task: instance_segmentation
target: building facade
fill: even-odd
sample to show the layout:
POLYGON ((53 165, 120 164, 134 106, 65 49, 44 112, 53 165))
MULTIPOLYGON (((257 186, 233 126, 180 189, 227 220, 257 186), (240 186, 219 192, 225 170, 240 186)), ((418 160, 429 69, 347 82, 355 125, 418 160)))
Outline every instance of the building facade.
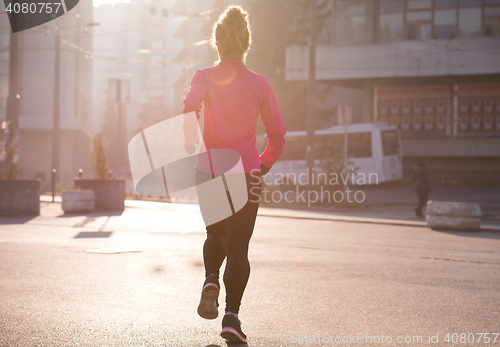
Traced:
POLYGON ((1 7, 0 10, 0 171, 4 159, 5 143, 6 112, 9 81, 9 59, 10 37, 10 26, 5 8, 1 7))
MULTIPOLYGON (((90 103, 92 59, 81 52, 76 46, 91 48, 92 41, 88 26, 92 21, 92 4, 88 2, 81 2, 65 15, 43 25, 17 33, 18 43, 16 71, 19 105, 18 124, 19 128, 18 159, 19 175, 23 178, 39 177, 44 181, 49 181, 52 169, 58 169, 58 183, 71 184, 79 169, 91 170, 91 128, 90 103), (56 135, 53 129, 53 116, 59 114, 59 143, 53 141, 56 135), (56 89, 56 67, 59 71, 59 90, 56 89), (55 61, 59 53, 59 66, 55 61), (59 111, 55 107, 57 98, 59 111), (59 51, 56 43, 59 37, 59 51)), ((5 26, 10 31, 9 22, 5 13, 1 13, 1 22, 2 34, 5 26)), ((5 93, 2 86, 1 97, 3 103, 5 93)), ((3 62, 1 68, 1 76, 5 75, 3 62)), ((4 76, 0 83, 4 86, 4 76)))
MULTIPOLYGON (((434 182, 449 184, 497 184, 500 168, 500 0, 333 0, 332 5, 332 33, 330 43, 317 46, 316 78, 322 82, 363 90, 363 112, 356 117, 362 122, 386 122, 398 126, 402 137, 404 164, 408 176, 417 157, 426 157, 434 182)), ((287 80, 304 80, 308 78, 308 47, 292 46, 287 48, 287 80)))
MULTIPOLYGON (((174 115, 174 90, 171 86, 180 74, 180 68, 171 63, 172 58, 182 49, 182 40, 172 38, 172 34, 180 24, 176 22, 176 17, 171 10, 173 0, 149 0, 138 2, 119 2, 101 5, 94 8, 94 19, 101 24, 94 30, 94 51, 93 90, 92 101, 94 125, 93 129, 95 133, 101 132, 104 142, 109 164, 115 175, 130 178, 128 166, 127 147, 128 141, 141 130, 157 122, 168 118, 174 115)), ((127 189, 132 189, 129 183, 127 189)))

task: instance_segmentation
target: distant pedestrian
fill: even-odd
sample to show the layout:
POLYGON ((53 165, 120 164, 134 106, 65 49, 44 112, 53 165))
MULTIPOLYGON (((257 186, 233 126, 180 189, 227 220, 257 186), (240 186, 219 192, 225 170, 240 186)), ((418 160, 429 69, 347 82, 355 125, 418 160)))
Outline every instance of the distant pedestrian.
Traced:
POLYGON ((423 217, 422 209, 427 203, 428 199, 428 195, 431 191, 431 187, 427 168, 425 163, 422 158, 418 158, 417 163, 413 171, 413 179, 414 187, 418 197, 418 204, 416 208, 415 207, 415 212, 418 217, 423 217))
MULTIPOLYGON (((222 320, 221 336, 232 342, 246 342, 246 336, 242 331, 238 315, 241 301, 250 273, 250 265, 248 259, 248 248, 253 231, 260 199, 261 175, 265 175, 280 156, 284 147, 285 127, 275 94, 267 79, 247 68, 244 61, 251 42, 251 35, 247 19, 248 14, 239 6, 231 6, 221 16, 214 29, 214 40, 221 60, 218 65, 196 71, 191 82, 190 90, 185 99, 184 113, 195 111, 198 117, 203 102, 204 105, 204 121, 203 138, 207 150, 216 149, 229 149, 239 153, 244 167, 249 199, 244 207, 228 218, 207 227, 207 236, 203 250, 206 277, 197 314, 206 319, 214 319, 218 317, 219 270, 225 258, 226 264, 223 279, 226 290, 226 301, 225 314, 222 320), (259 115, 266 129, 268 140, 267 148, 260 156, 256 144, 256 128, 259 115)), ((191 154, 194 145, 186 142, 186 150, 191 154)), ((197 164, 197 175, 205 169, 197 164)))

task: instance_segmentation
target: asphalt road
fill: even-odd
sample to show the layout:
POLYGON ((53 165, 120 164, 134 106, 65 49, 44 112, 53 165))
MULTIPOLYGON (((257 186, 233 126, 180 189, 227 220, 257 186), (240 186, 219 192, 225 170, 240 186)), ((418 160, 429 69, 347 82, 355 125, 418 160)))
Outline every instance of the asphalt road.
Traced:
MULTIPOLYGON (((493 345, 494 333, 500 334, 500 232, 436 232, 423 227, 267 217, 259 216, 250 248, 251 274, 240 313, 249 346, 349 346, 398 345, 407 346, 500 345, 500 336, 493 345), (460 343, 460 336, 464 332, 471 343, 460 343)), ((196 308, 204 278, 201 251, 204 240, 203 224, 196 206, 133 202, 122 215, 93 214, 64 216, 58 203, 43 203, 42 216, 32 219, 0 218, 0 346, 227 346, 219 335, 221 317, 214 321, 206 321, 196 315, 196 308), (131 251, 105 254, 87 251, 131 251)))

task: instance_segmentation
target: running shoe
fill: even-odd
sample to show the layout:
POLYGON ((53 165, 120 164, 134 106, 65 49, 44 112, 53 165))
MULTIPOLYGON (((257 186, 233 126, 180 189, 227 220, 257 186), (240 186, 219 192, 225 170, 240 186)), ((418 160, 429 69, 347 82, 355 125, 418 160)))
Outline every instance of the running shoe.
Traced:
POLYGON ((222 330, 220 335, 229 342, 240 343, 247 343, 246 336, 242 331, 241 328, 241 323, 233 314, 228 314, 223 317, 222 323, 222 330))
POLYGON ((218 297, 220 289, 218 278, 214 275, 209 275, 206 279, 203 287, 200 302, 197 311, 199 315, 203 318, 208 319, 214 319, 218 317, 218 297))

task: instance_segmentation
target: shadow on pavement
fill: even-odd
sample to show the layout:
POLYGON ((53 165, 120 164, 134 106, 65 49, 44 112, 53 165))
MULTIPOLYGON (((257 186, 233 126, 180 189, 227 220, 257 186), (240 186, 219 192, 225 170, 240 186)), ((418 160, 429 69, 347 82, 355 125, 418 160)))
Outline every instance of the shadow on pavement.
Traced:
POLYGON ((88 218, 92 218, 103 217, 107 216, 108 217, 117 216, 121 216, 123 213, 123 211, 119 212, 107 211, 93 211, 89 212, 73 213, 68 213, 62 214, 57 216, 57 218, 70 218, 78 216, 85 216, 88 218))
POLYGON ((106 238, 110 237, 113 232, 109 231, 90 231, 88 232, 80 232, 73 238, 106 238))
MULTIPOLYGON (((79 228, 83 228, 87 226, 87 224, 94 222, 97 218, 102 217, 107 217, 106 219, 99 228, 98 232, 102 232, 106 226, 112 216, 117 216, 121 215, 121 213, 113 214, 106 213, 104 214, 98 214, 86 215, 84 220, 72 226, 79 228)), ((70 217, 79 216, 79 215, 72 214, 74 215, 61 215, 56 218, 70 217)), ((98 236, 101 237, 103 236, 98 236)))
MULTIPOLYGON (((226 342, 227 346, 228 347, 248 347, 248 344, 246 343, 236 343, 226 342)), ((211 345, 204 346, 207 347, 223 347, 219 345, 209 344, 211 345)))
POLYGON ((37 217, 38 216, 12 216, 14 217, 8 216, 0 216, 0 225, 17 224, 23 224, 28 222, 33 219, 37 217))
POLYGON ((463 231, 459 232, 460 231, 439 230, 435 229, 434 232, 444 233, 445 234, 463 237, 473 237, 487 239, 487 238, 492 239, 500 239, 500 234, 499 232, 491 231, 486 231, 482 230, 478 231, 471 231, 467 232, 463 231))

